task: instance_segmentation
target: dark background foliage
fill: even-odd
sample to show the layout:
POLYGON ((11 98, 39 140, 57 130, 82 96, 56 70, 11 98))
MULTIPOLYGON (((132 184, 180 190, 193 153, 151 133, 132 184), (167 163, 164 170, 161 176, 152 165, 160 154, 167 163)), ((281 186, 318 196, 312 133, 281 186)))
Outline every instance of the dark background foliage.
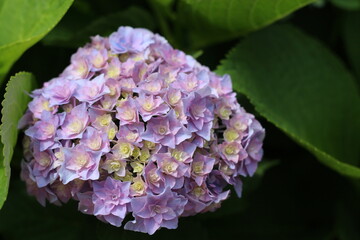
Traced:
MULTIPOLYGON (((266 129, 266 138, 264 144, 265 157, 254 177, 245 179, 243 197, 239 200, 234 194, 215 212, 181 219, 177 230, 160 230, 153 236, 130 232, 102 223, 94 217, 80 214, 74 201, 61 207, 51 206, 41 207, 34 198, 27 195, 24 183, 19 180, 21 153, 21 134, 11 164, 11 178, 8 197, 0 213, 0 239, 122 239, 126 240, 137 239, 296 239, 360 240, 360 187, 358 171, 359 160, 359 137, 351 138, 360 134, 358 113, 360 68, 360 0, 304 1, 303 7, 289 15, 285 14, 276 23, 266 26, 259 23, 256 28, 237 27, 231 21, 237 14, 228 16, 229 28, 223 26, 220 9, 208 19, 206 14, 211 13, 211 7, 204 12, 197 13, 189 8, 188 1, 137 0, 129 1, 107 0, 76 0, 56 27, 39 42, 24 53, 7 74, 8 78, 20 71, 29 71, 35 75, 39 86, 44 82, 58 75, 69 63, 71 54, 88 41, 89 37, 97 34, 105 36, 114 31, 121 25, 148 28, 165 36, 173 46, 195 56, 200 63, 220 72, 230 72, 239 95, 239 102, 249 111, 255 114, 266 129), (306 91, 317 86, 336 100, 331 107, 325 106, 328 95, 319 99, 325 110, 321 113, 315 106, 318 101, 310 102, 313 96, 306 91), (321 150, 356 168, 353 172, 339 167, 317 150, 321 150), (302 100, 292 88, 298 83, 306 84, 314 80, 320 84, 302 88, 302 100), (321 115, 332 116, 326 109, 348 116, 337 119, 341 124, 332 124, 333 119, 321 119, 321 115), (274 100, 281 97, 288 102, 305 104, 304 108, 291 111, 293 105, 274 100), (330 131, 341 132, 328 143, 322 142, 330 131), (268 87, 267 91, 256 91, 260 86, 268 87), (321 45, 320 50, 309 51, 308 46, 316 48, 321 45), (349 153, 349 159, 342 159, 343 152, 349 153), (290 84, 288 89, 281 89, 288 80, 290 84), (298 40, 291 41, 291 36, 299 36, 298 40), (307 76, 318 76, 315 80, 307 76), (280 95, 272 96, 273 91, 280 95), (291 80, 286 76, 295 76, 291 80), (286 98, 288 94, 295 97, 286 98)), ((2 95, 6 89, 2 85, 2 95)))

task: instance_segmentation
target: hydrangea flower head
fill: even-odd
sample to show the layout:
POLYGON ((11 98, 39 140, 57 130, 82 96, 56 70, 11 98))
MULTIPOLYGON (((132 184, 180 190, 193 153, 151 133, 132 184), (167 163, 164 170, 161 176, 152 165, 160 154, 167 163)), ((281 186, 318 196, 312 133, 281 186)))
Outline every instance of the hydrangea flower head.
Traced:
POLYGON ((240 106, 232 89, 230 75, 218 76, 193 58, 178 50, 172 48, 164 38, 145 29, 121 27, 107 39, 99 36, 93 37, 91 42, 78 50, 71 58, 70 65, 57 77, 44 84, 42 88, 34 91, 26 113, 18 126, 25 128, 24 153, 21 178, 26 182, 29 194, 34 195, 43 206, 47 202, 60 205, 72 199, 79 202, 79 211, 96 216, 100 220, 116 226, 123 225, 125 229, 153 234, 160 228, 175 229, 179 218, 217 209, 230 193, 227 186, 232 185, 237 195, 241 196, 242 178, 253 175, 263 154, 262 147, 265 131, 257 120, 240 106))

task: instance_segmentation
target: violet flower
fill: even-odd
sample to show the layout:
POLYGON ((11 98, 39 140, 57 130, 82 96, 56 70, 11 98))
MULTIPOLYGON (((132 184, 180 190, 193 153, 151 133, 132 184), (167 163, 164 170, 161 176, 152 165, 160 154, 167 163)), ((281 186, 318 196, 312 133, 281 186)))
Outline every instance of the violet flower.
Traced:
POLYGON ((93 194, 92 199, 94 206, 93 214, 108 222, 113 225, 118 227, 121 226, 123 220, 127 212, 127 205, 131 200, 129 197, 130 186, 130 182, 122 182, 118 180, 115 180, 109 177, 105 181, 99 182, 93 182, 93 194))
POLYGON ((230 193, 229 184, 233 187, 237 195, 241 197, 244 178, 254 174, 263 154, 262 147, 265 131, 252 114, 246 112, 237 101, 229 75, 219 76, 200 64, 194 58, 171 46, 166 39, 145 29, 128 27, 121 27, 109 37, 92 36, 90 43, 79 49, 71 58, 70 65, 57 77, 45 83, 42 88, 34 90, 31 94, 32 100, 17 126, 25 130, 24 147, 24 159, 21 166, 21 178, 26 183, 28 192, 44 205, 48 202, 59 205, 72 199, 79 202, 78 210, 115 226, 120 226, 129 214, 135 218, 125 223, 125 229, 153 234, 160 228, 175 229, 179 218, 218 209, 230 193))
POLYGON ((158 195, 154 195, 150 193, 146 196, 134 198, 131 202, 131 206, 135 220, 127 222, 124 229, 148 233, 151 235, 155 233, 155 231, 161 227, 172 229, 177 228, 178 221, 178 217, 183 213, 184 207, 187 202, 186 198, 173 192, 168 188, 165 191, 158 195))

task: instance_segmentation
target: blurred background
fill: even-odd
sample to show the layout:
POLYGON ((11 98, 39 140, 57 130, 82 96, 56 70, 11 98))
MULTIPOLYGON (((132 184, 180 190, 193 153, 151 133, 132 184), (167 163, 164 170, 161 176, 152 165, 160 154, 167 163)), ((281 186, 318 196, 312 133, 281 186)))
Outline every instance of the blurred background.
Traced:
MULTIPOLYGON (((11 165, 12 172, 8 198, 0 212, 0 239, 38 239, 100 239, 190 239, 297 239, 360 240, 360 212, 359 177, 352 177, 341 171, 337 171, 323 164, 301 144, 299 140, 273 119, 266 117, 256 106, 257 100, 251 101, 240 86, 239 102, 249 111, 255 114, 267 131, 264 146, 264 159, 255 175, 251 178, 244 179, 244 189, 242 198, 238 199, 234 194, 215 212, 180 219, 178 229, 172 230, 162 229, 153 236, 131 232, 102 223, 93 216, 84 215, 77 211, 77 203, 72 201, 61 207, 49 205, 44 208, 26 193, 25 185, 19 178, 22 154, 20 134, 11 165)), ((212 23, 211 19, 236 18, 236 14, 221 16, 221 10, 208 21, 207 12, 211 12, 210 6, 202 12, 192 15, 195 11, 187 1, 136 0, 130 1, 108 0, 76 0, 53 30, 31 48, 27 50, 13 66, 7 76, 11 76, 20 71, 28 71, 34 74, 38 82, 38 86, 56 76, 69 64, 70 58, 77 48, 89 41, 89 37, 98 34, 105 37, 122 25, 147 28, 166 37, 173 46, 197 58, 200 63, 215 71, 231 50, 239 43, 252 47, 246 54, 262 55, 249 42, 261 41, 265 43, 275 39, 266 32, 277 26, 291 25, 298 29, 329 51, 351 77, 358 98, 360 71, 360 0, 308 1, 299 1, 299 7, 280 13, 276 23, 253 24, 253 29, 242 28, 240 33, 235 26, 229 30, 212 23)), ((351 122, 343 122, 336 131, 344 131, 348 134, 359 135, 358 128, 359 118, 351 122)), ((259 72, 276 67, 280 62, 270 66, 263 66, 259 63, 253 71, 259 72)), ((354 140, 354 146, 343 146, 344 150, 354 151, 360 145, 354 140)), ((329 60, 326 71, 331 75, 331 69, 339 66, 329 60)), ((358 168, 359 157, 347 162, 358 168)), ((340 136, 332 146, 341 145, 344 139, 340 136)), ((267 1, 252 0, 260 5, 267 1)), ((333 111, 338 111, 342 115, 341 110, 334 106, 333 111)), ((229 1, 236 5, 243 1, 229 1)), ((271 83, 272 76, 270 70, 268 78, 271 83)), ((279 67, 286 71, 286 64, 279 67)), ((308 75, 307 71, 300 74, 308 75)), ((286 42, 283 47, 287 49, 286 42)), ((259 49, 265 48, 259 45, 259 49)))

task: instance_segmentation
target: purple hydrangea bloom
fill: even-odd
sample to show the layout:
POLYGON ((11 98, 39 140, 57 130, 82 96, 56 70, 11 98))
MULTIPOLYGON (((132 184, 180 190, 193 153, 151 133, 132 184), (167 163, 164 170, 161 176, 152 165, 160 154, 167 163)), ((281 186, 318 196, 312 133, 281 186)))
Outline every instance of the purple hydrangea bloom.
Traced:
POLYGON ((127 212, 127 205, 131 200, 129 197, 130 186, 130 182, 123 182, 115 180, 109 177, 105 181, 99 182, 93 182, 93 194, 92 199, 94 206, 93 215, 97 216, 115 226, 121 226, 123 220, 127 212))
POLYGON ((162 173, 153 162, 149 162, 145 168, 145 174, 144 172, 145 178, 145 180, 150 191, 156 194, 158 194, 164 191, 166 187, 165 182, 165 177, 162 173))
POLYGON ((139 107, 140 116, 141 115, 144 122, 147 122, 150 118, 154 116, 165 115, 169 110, 169 108, 161 98, 160 96, 155 97, 152 95, 148 95, 139 93, 141 95, 137 98, 137 102, 139 107))
POLYGON ((56 144, 54 139, 56 134, 57 129, 64 121, 65 117, 65 113, 54 115, 47 111, 43 111, 41 115, 41 117, 40 121, 35 122, 35 124, 26 130, 25 133, 28 136, 39 141, 40 152, 41 151, 43 151, 55 145, 56 144))
POLYGON ((39 188, 40 187, 44 187, 54 182, 58 177, 58 172, 54 169, 57 167, 55 161, 55 157, 52 152, 53 151, 45 151, 43 152, 38 152, 34 153, 34 161, 33 161, 29 163, 29 168, 31 165, 32 171, 33 177, 34 177, 39 188))
POLYGON ((141 137, 144 131, 144 124, 142 123, 136 123, 134 124, 122 125, 120 128, 120 129, 116 136, 117 136, 118 139, 122 139, 121 138, 125 139, 129 142, 135 145, 140 146, 142 141, 142 139, 141 137))
POLYGON ((140 52, 145 50, 150 44, 154 43, 153 34, 146 29, 139 29, 141 28, 136 29, 129 27, 120 27, 117 32, 110 35, 109 39, 110 47, 113 53, 118 54, 129 52, 140 52))
POLYGON ((44 111, 48 111, 54 113, 56 112, 57 108, 57 106, 55 106, 51 107, 50 104, 49 99, 46 98, 40 95, 41 96, 34 96, 34 99, 30 102, 28 106, 30 111, 33 113, 33 117, 36 118, 40 119, 42 114, 44 111))
POLYGON ((191 134, 189 130, 182 125, 179 121, 177 121, 175 112, 172 110, 164 117, 160 117, 152 118, 147 124, 147 129, 142 136, 143 139, 152 142, 159 143, 166 146, 173 148, 185 140, 190 138, 191 134))
POLYGON ((66 116, 64 122, 61 127, 61 130, 58 130, 57 134, 59 139, 70 139, 81 138, 84 132, 89 120, 88 112, 87 111, 87 107, 85 103, 81 103, 83 104, 77 106, 72 109, 70 113, 66 114, 66 116))
POLYGON ((185 109, 187 110, 186 115, 189 116, 188 124, 188 128, 191 132, 195 132, 199 136, 203 138, 208 141, 210 141, 211 131, 213 124, 214 114, 213 116, 214 106, 210 99, 206 97, 202 97, 197 94, 191 94, 185 101, 185 109))
POLYGON ((119 227, 131 214, 134 218, 123 225, 125 229, 153 234, 160 228, 175 229, 179 218, 216 210, 230 194, 229 185, 233 187, 237 195, 241 197, 243 179, 254 174, 263 154, 262 147, 265 131, 252 114, 246 112, 237 101, 229 75, 219 76, 197 62, 194 58, 171 46, 164 38, 145 29, 121 27, 107 38, 98 36, 92 37, 90 43, 79 49, 71 58, 71 63, 59 76, 45 83, 41 89, 34 90, 30 95, 33 99, 17 127, 25 129, 24 148, 21 177, 26 184, 28 192, 44 205, 48 202, 58 205, 73 200, 78 201, 78 210, 85 214, 93 215, 103 221, 119 227))
POLYGON ((106 81, 103 74, 102 74, 92 80, 83 79, 76 81, 77 85, 77 89, 74 95, 79 101, 86 102, 92 104, 97 101, 104 95, 110 93, 110 89, 106 86, 105 81, 106 81))
POLYGON ((191 172, 192 176, 197 184, 200 185, 202 184, 206 176, 212 171, 215 161, 215 159, 201 154, 197 152, 194 157, 191 167, 191 172))
POLYGON ((124 177, 126 174, 126 166, 127 164, 125 159, 120 159, 115 156, 112 154, 107 154, 106 157, 106 159, 103 164, 102 167, 104 169, 109 173, 114 173, 118 176, 120 177, 124 177))
POLYGON ((22 169, 20 177, 26 183, 27 189, 28 194, 34 196, 41 205, 44 206, 46 205, 46 200, 47 200, 51 203, 58 205, 60 205, 58 198, 54 193, 48 186, 44 187, 38 187, 37 183, 32 171, 32 170, 28 163, 22 162, 22 166, 21 164, 22 169))
POLYGON ((182 187, 184 181, 184 177, 189 177, 190 175, 190 169, 189 165, 177 160, 176 159, 172 157, 170 153, 158 153, 153 155, 153 161, 156 161, 158 165, 159 171, 163 174, 166 186, 168 186, 171 188, 178 189, 182 187))
POLYGON ((74 81, 69 80, 65 78, 55 78, 48 83, 42 94, 45 98, 49 99, 49 107, 66 104, 70 102, 70 100, 73 95, 76 88, 76 85, 74 81))
POLYGON ((99 177, 99 164, 102 153, 89 150, 83 145, 78 145, 72 148, 63 148, 64 156, 64 161, 59 170, 59 176, 61 181, 66 184, 75 179, 88 180, 97 180, 99 177))
POLYGON ((107 134, 94 128, 89 126, 90 127, 87 127, 80 142, 85 146, 91 150, 94 151, 98 151, 104 153, 108 153, 110 150, 110 145, 108 139, 107 134))
POLYGON ((122 100, 116 110, 117 110, 117 112, 116 116, 120 121, 120 125, 130 124, 131 123, 135 123, 139 121, 138 110, 137 111, 135 100, 131 99, 133 98, 128 98, 123 100, 122 100))
POLYGON ((154 234, 156 230, 162 227, 170 229, 173 229, 177 228, 178 221, 178 217, 183 213, 184 207, 187 202, 186 198, 174 192, 173 193, 168 187, 165 191, 158 195, 149 194, 145 196, 141 197, 135 198, 131 201, 131 205, 135 219, 136 220, 128 222, 125 226, 125 229, 148 233, 150 235, 154 234))

